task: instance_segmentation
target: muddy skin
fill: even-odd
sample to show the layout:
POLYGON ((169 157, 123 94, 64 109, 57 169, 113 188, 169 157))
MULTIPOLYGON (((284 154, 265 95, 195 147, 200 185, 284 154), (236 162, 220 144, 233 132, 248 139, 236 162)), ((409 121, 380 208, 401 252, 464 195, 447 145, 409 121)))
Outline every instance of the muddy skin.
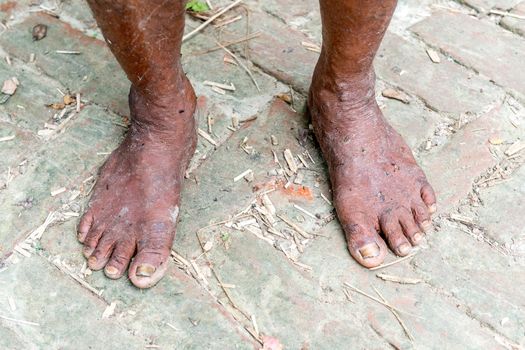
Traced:
POLYGON ((96 270, 103 269, 109 278, 120 278, 129 267, 128 275, 132 283, 139 288, 151 287, 160 280, 166 271, 180 206, 180 194, 184 173, 195 149, 197 139, 195 122, 193 117, 196 101, 193 89, 183 73, 180 64, 179 55, 184 23, 183 1, 91 0, 89 3, 111 49, 132 83, 129 99, 131 118, 131 126, 124 141, 111 155, 102 168, 87 209, 78 226, 78 239, 85 245, 83 250, 90 268, 96 270))
POLYGON ((420 243, 424 233, 432 227, 431 214, 436 211, 436 197, 423 172, 418 166, 409 148, 401 137, 387 122, 377 104, 374 91, 375 79, 372 63, 396 5, 396 1, 373 0, 364 2, 355 0, 321 0, 323 27, 323 47, 314 75, 309 94, 308 105, 315 133, 329 167, 330 178, 334 194, 334 204, 340 221, 347 237, 349 251, 356 260, 365 267, 375 267, 382 263, 387 253, 387 246, 381 235, 385 238, 392 251, 401 257, 409 254, 412 247, 420 243))

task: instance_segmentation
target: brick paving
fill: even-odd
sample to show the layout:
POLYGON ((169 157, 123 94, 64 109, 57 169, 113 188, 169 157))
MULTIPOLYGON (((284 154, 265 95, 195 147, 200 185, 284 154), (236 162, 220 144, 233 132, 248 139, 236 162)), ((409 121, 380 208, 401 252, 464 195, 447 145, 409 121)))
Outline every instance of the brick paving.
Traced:
MULTIPOLYGON (((320 195, 330 196, 326 169, 305 117, 305 97, 318 53, 302 44, 321 45, 318 1, 245 1, 245 5, 229 12, 226 17, 241 15, 242 19, 223 28, 209 27, 183 45, 183 64, 197 91, 199 127, 209 133, 217 145, 201 138, 186 181, 183 206, 174 249, 176 255, 166 276, 153 290, 139 291, 125 279, 110 282, 102 273, 86 270, 74 229, 99 167, 126 131, 128 83, 103 41, 84 1, 0 0, 0 82, 14 76, 21 82, 15 94, 0 105, 0 140, 0 170, 0 347, 4 349, 78 348, 111 349, 254 349, 273 336, 288 349, 519 349, 525 347, 525 234, 523 222, 525 190, 524 154, 519 142, 525 142, 525 73, 524 2, 515 0, 401 1, 376 61, 378 99, 386 116, 407 140, 438 193, 440 206, 435 229, 413 258, 379 271, 389 275, 418 279, 420 283, 411 285, 385 281, 359 266, 349 257, 338 221, 325 220, 333 209, 320 195), (282 238, 248 225, 245 229, 210 224, 229 219, 251 205, 259 192, 274 188, 268 195, 278 211, 308 233, 308 237, 282 238), (272 150, 284 165, 283 150, 288 149, 305 160, 302 182, 285 189, 272 150), (243 69, 225 62, 222 49, 203 53, 221 43, 259 31, 257 38, 230 47, 251 71, 261 88, 259 92, 243 69), (344 281, 375 296, 373 286, 397 309, 414 339, 409 339, 388 308, 347 289, 351 300, 344 294, 344 281), (62 94, 81 95, 80 113, 69 105, 64 116, 46 105, 61 102, 62 94), (207 80, 235 84, 236 91, 219 94, 203 83, 207 80), (47 38, 33 42, 30 29, 41 22, 49 26, 47 38), (408 104, 381 96, 385 88, 397 89, 407 95, 408 104), (255 180, 233 182, 233 178, 249 168, 255 180), (51 219, 40 238, 28 239, 47 219, 51 219), (432 63, 426 50, 435 49, 442 62, 432 63), (213 247, 203 255, 198 239, 213 247), (237 129, 231 128, 233 116, 244 122, 237 129), (294 208, 294 204, 316 215, 315 219, 294 208), (508 11, 518 17, 498 15, 490 11, 508 11), (59 54, 57 50, 80 51, 77 55, 59 54), (275 96, 292 95, 291 104, 275 96), (61 188, 66 190, 52 197, 51 192, 61 188)), ((282 221, 275 225, 286 236, 292 232, 282 221)), ((187 32, 200 23, 188 16, 187 32)))

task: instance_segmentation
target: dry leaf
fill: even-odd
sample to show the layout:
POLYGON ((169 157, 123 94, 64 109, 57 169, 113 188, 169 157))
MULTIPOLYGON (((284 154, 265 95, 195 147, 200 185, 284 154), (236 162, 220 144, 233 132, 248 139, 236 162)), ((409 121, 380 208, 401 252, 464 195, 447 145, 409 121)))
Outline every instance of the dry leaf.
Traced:
POLYGON ((48 29, 47 25, 42 24, 38 24, 34 26, 32 32, 32 36, 34 41, 38 41, 46 37, 47 33, 47 29, 48 29))
POLYGON ((1 91, 3 94, 10 95, 10 96, 14 94, 17 89, 19 82, 17 78, 13 77, 13 78, 8 79, 3 82, 2 90, 1 91))
POLYGON ((501 145, 504 141, 500 138, 495 136, 495 137, 488 138, 490 139, 488 140, 490 144, 495 145, 501 145))
POLYGON ((280 94, 276 95, 276 97, 289 104, 293 103, 292 102, 292 98, 290 94, 280 94))
POLYGON ((72 96, 68 94, 63 97, 63 101, 65 105, 69 105, 75 103, 76 103, 76 101, 75 97, 72 97, 72 96))
POLYGON ((410 99, 406 94, 399 90, 391 88, 386 88, 386 89, 382 91, 382 96, 386 97, 387 98, 394 99, 402 102, 406 104, 410 104, 410 99))
POLYGON ((65 108, 65 104, 63 103, 54 103, 50 104, 46 105, 46 106, 56 110, 61 110, 65 108))

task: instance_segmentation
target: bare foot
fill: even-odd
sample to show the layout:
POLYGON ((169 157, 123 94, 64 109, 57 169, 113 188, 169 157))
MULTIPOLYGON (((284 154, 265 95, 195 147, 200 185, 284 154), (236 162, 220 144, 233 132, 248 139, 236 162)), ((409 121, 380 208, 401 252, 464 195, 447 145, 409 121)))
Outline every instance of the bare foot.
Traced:
POLYGON ((412 247, 420 243, 424 233, 431 228, 431 214, 436 211, 436 200, 434 192, 423 172, 416 163, 411 151, 402 138, 386 121, 375 100, 374 91, 375 76, 372 72, 365 74, 342 78, 334 78, 324 72, 322 68, 317 66, 310 92, 309 105, 315 133, 329 167, 330 177, 334 195, 334 203, 338 216, 346 235, 350 253, 359 263, 368 268, 378 266, 383 262, 387 252, 385 242, 379 233, 382 233, 392 251, 401 256, 407 255, 412 247))
POLYGON ((130 95, 130 106, 132 118, 132 124, 124 141, 111 155, 102 168, 87 210, 80 222, 78 229, 78 238, 84 245, 83 253, 88 259, 88 266, 95 271, 104 268, 106 276, 113 279, 120 278, 129 266, 129 277, 133 284, 140 288, 149 288, 158 282, 166 271, 179 211, 181 189, 184 173, 195 148, 196 142, 195 123, 193 117, 195 106, 195 96, 190 84, 186 81, 184 91, 178 91, 165 97, 155 97, 153 101, 142 96, 132 88, 130 95))

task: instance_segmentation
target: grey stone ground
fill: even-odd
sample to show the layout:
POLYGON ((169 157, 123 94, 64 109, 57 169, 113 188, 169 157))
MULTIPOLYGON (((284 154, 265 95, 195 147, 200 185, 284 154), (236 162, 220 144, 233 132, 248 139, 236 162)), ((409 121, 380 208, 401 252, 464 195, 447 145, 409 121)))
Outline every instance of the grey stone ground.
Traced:
MULTIPOLYGON (((439 193, 440 207, 435 229, 414 257, 379 271, 365 271, 350 258, 338 222, 329 220, 332 208, 320 195, 330 196, 325 167, 304 118, 304 101, 321 37, 317 0, 247 0, 222 18, 242 16, 241 20, 222 27, 211 26, 184 44, 184 66, 199 96, 199 127, 210 134, 217 146, 201 138, 184 191, 184 205, 174 250, 177 254, 166 277, 153 290, 139 291, 125 279, 110 282, 102 273, 87 271, 75 236, 75 226, 89 193, 96 171, 126 131, 128 83, 106 47, 86 6, 82 1, 0 0, 0 82, 15 76, 20 83, 15 94, 0 106, 0 349, 246 349, 268 347, 270 337, 278 339, 285 349, 519 349, 525 347, 525 232, 523 223, 525 190, 524 144, 525 132, 525 2, 517 0, 402 0, 376 61, 378 96, 386 117, 402 132, 439 193), (232 217, 260 200, 260 192, 273 189, 268 195, 278 212, 307 232, 308 240, 277 218, 275 229, 286 238, 268 232, 262 222, 245 226, 247 218, 232 217), (283 188, 286 178, 276 174, 272 149, 285 167, 284 149, 305 160, 302 183, 283 188), (223 50, 203 51, 256 32, 258 37, 231 48, 254 74, 260 93, 240 66, 225 62, 223 50), (344 281, 376 297, 373 286, 397 309, 414 339, 410 340, 387 307, 345 288, 344 281), (63 115, 45 105, 62 102, 62 93, 82 96, 80 113, 69 105, 63 115), (220 94, 204 84, 204 80, 234 84, 237 90, 220 94), (402 284, 377 278, 378 273, 421 280, 419 284, 402 284), (43 23, 49 27, 46 39, 32 41, 32 26, 43 23), (380 96, 387 87, 404 93, 407 104, 380 96), (247 169, 253 169, 254 180, 233 182, 233 178, 247 169), (246 121, 237 129, 229 128, 233 116, 246 121), (427 50, 434 49, 441 63, 431 62, 427 50), (314 219, 295 208, 294 204, 319 216, 314 219), (60 54, 56 50, 80 51, 80 55, 60 54), (228 219, 229 225, 205 226, 228 219), (203 255, 197 236, 209 250, 203 255), (277 95, 294 96, 290 104, 277 95), (65 191, 52 197, 51 192, 63 187, 65 191), (510 11, 514 18, 492 11, 510 11), (270 135, 275 135, 279 145, 272 145, 270 135)), ((187 32, 200 23, 189 17, 187 32)), ((217 6, 229 1, 211 0, 217 6)))

